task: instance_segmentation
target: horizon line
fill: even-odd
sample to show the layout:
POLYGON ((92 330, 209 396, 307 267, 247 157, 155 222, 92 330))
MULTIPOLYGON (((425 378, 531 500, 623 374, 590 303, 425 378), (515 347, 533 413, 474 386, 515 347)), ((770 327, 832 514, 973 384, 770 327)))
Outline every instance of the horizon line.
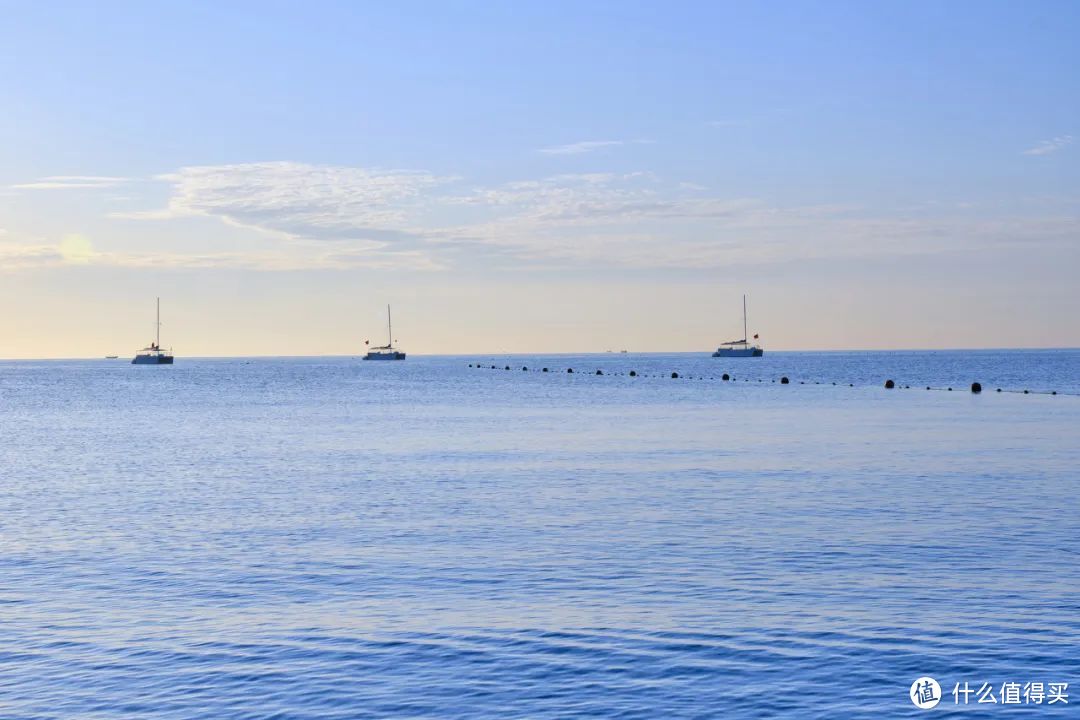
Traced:
MULTIPOLYGON (((788 349, 768 350, 770 354, 780 353, 787 354, 807 353, 820 354, 865 353, 948 352, 975 352, 1080 351, 1080 346, 1040 347, 1025 346, 1021 347, 953 347, 931 348, 927 347, 891 348, 806 349, 796 350, 788 349)), ((711 356, 711 350, 647 351, 621 351, 604 350, 600 351, 558 352, 542 352, 532 351, 461 353, 408 353, 409 357, 435 358, 439 357, 462 358, 492 356, 510 357, 515 356, 568 356, 601 355, 692 355, 711 356)), ((325 359, 362 358, 363 352, 344 354, 309 354, 207 355, 175 356, 192 360, 271 359, 325 359)), ((101 356, 0 357, 0 362, 86 361, 101 360, 120 360, 129 359, 135 355, 119 355, 115 357, 101 356)))

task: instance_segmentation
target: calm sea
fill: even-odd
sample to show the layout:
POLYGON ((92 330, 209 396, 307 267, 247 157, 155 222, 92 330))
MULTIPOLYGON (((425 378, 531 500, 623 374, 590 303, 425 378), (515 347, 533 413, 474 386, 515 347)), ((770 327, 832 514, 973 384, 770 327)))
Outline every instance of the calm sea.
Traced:
POLYGON ((995 388, 1080 394, 1080 351, 771 354, 759 360, 657 355, 414 357, 402 363, 367 363, 354 359, 177 360, 175 367, 134 367, 124 361, 0 362, 0 718, 40 718, 834 718, 932 716, 1072 716, 1080 702, 1080 396, 996 393, 995 388), (1068 683, 1069 704, 1003 706, 1005 683, 1068 683), (944 696, 935 710, 918 710, 908 688, 921 675, 936 678, 944 696), (957 682, 973 689, 967 707, 954 705, 957 682), (998 704, 976 704, 985 683, 998 704))

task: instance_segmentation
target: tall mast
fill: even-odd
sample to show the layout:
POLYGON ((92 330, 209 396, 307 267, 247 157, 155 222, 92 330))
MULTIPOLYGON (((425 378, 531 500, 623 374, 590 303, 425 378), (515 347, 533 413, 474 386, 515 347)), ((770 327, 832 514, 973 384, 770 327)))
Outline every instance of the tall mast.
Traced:
POLYGON ((388 315, 388 347, 393 346, 391 315, 390 307, 389 303, 387 307, 388 315))
POLYGON ((743 297, 744 313, 744 342, 748 341, 747 322, 746 297, 745 293, 743 297))
POLYGON ((156 336, 155 345, 160 348, 160 296, 157 299, 156 327, 156 336))

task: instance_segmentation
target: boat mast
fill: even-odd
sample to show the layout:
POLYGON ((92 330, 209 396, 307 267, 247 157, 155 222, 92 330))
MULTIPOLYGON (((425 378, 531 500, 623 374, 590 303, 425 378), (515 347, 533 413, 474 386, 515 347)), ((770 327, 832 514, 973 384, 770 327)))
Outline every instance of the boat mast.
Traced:
POLYGON ((156 335, 155 346, 160 348, 160 296, 157 299, 156 327, 156 335))
POLYGON ((744 343, 748 341, 747 322, 746 297, 745 293, 743 297, 744 313, 744 343))
POLYGON ((388 348, 392 346, 393 343, 392 332, 391 315, 390 306, 389 303, 387 307, 388 315, 388 348))

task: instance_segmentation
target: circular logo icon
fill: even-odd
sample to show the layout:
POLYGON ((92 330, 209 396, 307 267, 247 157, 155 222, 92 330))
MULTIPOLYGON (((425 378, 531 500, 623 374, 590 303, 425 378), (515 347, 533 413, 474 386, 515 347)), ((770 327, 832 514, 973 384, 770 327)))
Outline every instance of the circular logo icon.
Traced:
POLYGON ((909 695, 913 704, 921 709, 930 709, 936 707, 939 703, 941 699, 941 689, 939 683, 933 678, 925 676, 919 678, 911 684, 909 695))

